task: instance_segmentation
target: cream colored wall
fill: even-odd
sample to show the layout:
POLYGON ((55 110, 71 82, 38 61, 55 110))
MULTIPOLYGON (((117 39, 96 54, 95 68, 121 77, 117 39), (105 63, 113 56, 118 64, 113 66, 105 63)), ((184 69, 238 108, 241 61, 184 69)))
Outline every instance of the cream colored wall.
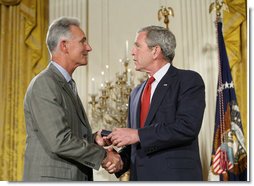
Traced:
MULTIPOLYGON (((163 26, 165 25, 157 20, 157 13, 161 6, 173 7, 174 11, 174 17, 170 17, 170 28, 176 36, 177 42, 177 46, 176 55, 173 63, 175 67, 195 70, 200 73, 204 80, 206 87, 206 108, 202 128, 199 136, 200 144, 200 151, 203 167, 205 180, 207 177, 211 154, 214 124, 217 77, 217 57, 216 36, 214 22, 215 18, 214 14, 210 15, 208 12, 209 6, 212 0, 118 0, 50 0, 50 23, 55 18, 63 15, 68 16, 75 16, 81 19, 82 27, 86 32, 90 44, 94 50, 89 54, 89 63, 87 67, 82 67, 75 72, 74 77, 76 79, 79 93, 88 113, 90 108, 88 104, 90 94, 92 90, 91 79, 95 78, 98 92, 102 80, 101 71, 105 71, 105 65, 109 65, 109 74, 106 79, 114 80, 116 73, 120 71, 119 59, 125 57, 126 40, 128 40, 129 46, 129 50, 128 57, 131 58, 130 52, 135 36, 137 29, 151 24, 163 26)), ((113 175, 109 175, 104 170, 95 171, 95 180, 100 181, 113 180, 117 180, 113 175)), ((144 74, 135 72, 136 79, 144 74)), ((130 66, 134 72, 134 69, 132 62, 130 66)))

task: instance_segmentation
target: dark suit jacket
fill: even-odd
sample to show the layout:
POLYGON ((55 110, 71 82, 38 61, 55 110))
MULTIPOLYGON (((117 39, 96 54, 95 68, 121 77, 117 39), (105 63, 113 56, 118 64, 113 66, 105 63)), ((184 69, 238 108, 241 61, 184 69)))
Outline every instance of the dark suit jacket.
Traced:
POLYGON ((24 102, 24 107, 27 133, 25 157, 24 174, 23 181, 54 181, 87 180, 93 180, 92 170, 93 168, 98 170, 105 154, 105 150, 94 143, 92 132, 80 99, 75 97, 70 87, 65 79, 55 66, 51 64, 31 81, 26 94, 24 102))
POLYGON ((130 95, 129 104, 128 127, 138 129, 140 139, 140 143, 129 146, 123 149, 121 155, 124 162, 124 170, 115 174, 118 176, 130 168, 131 180, 146 181, 150 180, 153 181, 181 181, 202 180, 202 169, 200 159, 198 141, 198 135, 201 127, 205 105, 205 87, 202 78, 198 73, 191 71, 177 69, 171 65, 168 71, 159 83, 153 95, 148 116, 145 123, 145 128, 139 129, 140 111, 140 98, 146 82, 135 88, 130 95))

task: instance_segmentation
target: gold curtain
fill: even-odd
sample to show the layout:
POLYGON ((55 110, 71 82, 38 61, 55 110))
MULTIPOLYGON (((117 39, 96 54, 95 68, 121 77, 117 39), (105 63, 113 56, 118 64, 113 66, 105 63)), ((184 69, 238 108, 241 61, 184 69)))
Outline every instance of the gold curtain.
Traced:
POLYGON ((247 103, 247 45, 247 31, 246 27, 247 21, 246 16, 247 18, 247 4, 246 0, 226 0, 226 3, 230 12, 224 11, 223 22, 225 43, 230 65, 232 76, 234 82, 237 99, 240 110, 243 127, 245 139, 247 143, 247 110, 248 112, 247 103))
POLYGON ((45 42, 45 38, 48 25, 48 0, 0 0, 0 31, 1 35, 0 40, 0 102, 0 165, 0 180, 17 181, 22 180, 23 172, 23 165, 26 133, 23 106, 24 97, 28 84, 33 77, 47 65, 48 61, 48 54, 45 42))

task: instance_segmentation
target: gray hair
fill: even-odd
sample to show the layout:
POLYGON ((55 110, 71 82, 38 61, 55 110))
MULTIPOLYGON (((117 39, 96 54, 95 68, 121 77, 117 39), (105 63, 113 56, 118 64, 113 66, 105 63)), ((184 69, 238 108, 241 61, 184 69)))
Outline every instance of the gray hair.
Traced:
POLYGON ((79 27, 80 26, 80 22, 77 18, 69 17, 60 17, 52 22, 52 23, 49 27, 47 34, 46 41, 47 46, 50 53, 51 54, 53 53, 57 46, 61 38, 69 38, 71 37, 70 26, 74 25, 79 27))
POLYGON ((171 63, 175 55, 176 41, 174 34, 169 30, 163 27, 157 26, 148 26, 139 30, 138 33, 142 32, 146 32, 147 33, 146 42, 149 48, 151 48, 157 45, 158 45, 161 47, 163 55, 164 55, 165 59, 171 63))

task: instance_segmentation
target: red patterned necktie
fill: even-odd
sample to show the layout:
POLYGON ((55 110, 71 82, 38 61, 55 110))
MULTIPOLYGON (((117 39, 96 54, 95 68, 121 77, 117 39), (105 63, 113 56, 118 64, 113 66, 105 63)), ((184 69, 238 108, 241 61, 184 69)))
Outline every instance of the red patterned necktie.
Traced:
POLYGON ((143 92, 141 99, 141 103, 140 118, 140 128, 143 128, 144 126, 145 120, 146 120, 150 105, 151 88, 151 85, 154 81, 155 79, 152 75, 148 80, 144 89, 143 92))

